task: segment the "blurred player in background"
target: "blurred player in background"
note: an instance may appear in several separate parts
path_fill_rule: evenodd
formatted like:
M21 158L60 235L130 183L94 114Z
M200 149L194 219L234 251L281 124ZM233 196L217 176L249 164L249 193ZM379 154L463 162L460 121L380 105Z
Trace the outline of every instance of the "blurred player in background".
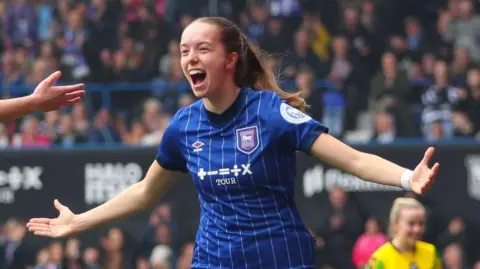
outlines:
M303 151L327 162L362 179L382 184L396 186L422 193L433 184L439 165L428 166L435 149L429 148L420 164L412 171L374 155L360 152L344 144L328 134L328 129L302 112L306 102L297 94L289 94L280 89L272 71L266 68L258 51L231 21L217 17L198 18L183 31L180 47L182 69L199 101L177 112L164 133L156 158L143 180L131 186L110 201L82 214L76 215L58 201L54 202L61 215L55 219L40 218L32 219L28 224L29 230L40 236L61 237L81 232L134 214L157 203L176 181L184 178L184 173L191 173L198 192L201 208L200 226L197 235L192 268L313 268L315 261L315 242L302 220L294 202L294 182L296 175L296 151Z
M35 89L33 93L27 96L23 97L1 100L0 101L0 121L11 120L22 117L33 112L46 112L54 110L79 102L85 93L83 84L70 85L64 86L53 86L60 77L62 73L57 71L52 74L41 82L39 84Z
M386 243L374 253L365 269L379 269L394 268L417 269L442 269L441 259L437 255L436 247L434 245L421 241L423 235L425 230L426 214L426 209L420 202L413 198L406 198L402 197L395 200L390 213L390 225L391 241Z

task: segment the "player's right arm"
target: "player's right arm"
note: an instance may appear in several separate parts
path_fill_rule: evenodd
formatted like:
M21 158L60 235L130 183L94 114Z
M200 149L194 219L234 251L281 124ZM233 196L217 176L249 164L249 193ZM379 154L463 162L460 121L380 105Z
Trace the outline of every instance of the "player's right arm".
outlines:
M86 212L79 214L74 214L57 200L54 201L54 205L59 212L59 217L55 219L41 218L37 218L31 219L27 225L28 229L36 235L54 237L64 237L79 233L135 214L142 210L152 206L160 199L161 199L174 183L182 177L187 170L185 161L180 152L178 125L177 117L174 117L165 132L158 150L156 160L152 163L143 180L132 185L127 188L111 200Z

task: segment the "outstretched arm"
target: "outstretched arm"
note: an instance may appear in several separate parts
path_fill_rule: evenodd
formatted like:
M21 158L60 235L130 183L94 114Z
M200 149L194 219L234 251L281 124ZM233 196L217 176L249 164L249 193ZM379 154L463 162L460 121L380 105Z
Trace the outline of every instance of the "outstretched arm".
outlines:
M381 184L402 187L406 189L411 189L415 192L420 194L426 191L434 181L434 178L439 168L438 162L430 169L428 164L434 152L434 148L429 148L426 152L424 157L417 167L412 171L375 155L362 152L352 148L333 137L327 134L320 134L311 147L311 154L320 159L361 179Z
M25 97L2 100L0 100L0 121L11 120L19 118L33 112L44 112L58 109L64 106L70 105L81 100L81 98L85 93L83 84L79 84L66 86L53 86L56 81L60 78L61 74L60 72L55 72L38 84L33 93Z
M161 198L182 175L180 172L174 172L163 168L154 160L143 180L130 186L112 199L101 205L86 212L76 215L71 212L68 208L62 205L55 199L55 205L61 215L55 219L38 218L30 220L26 227L37 235L53 237L62 237L82 232L135 214L142 210L152 206Z

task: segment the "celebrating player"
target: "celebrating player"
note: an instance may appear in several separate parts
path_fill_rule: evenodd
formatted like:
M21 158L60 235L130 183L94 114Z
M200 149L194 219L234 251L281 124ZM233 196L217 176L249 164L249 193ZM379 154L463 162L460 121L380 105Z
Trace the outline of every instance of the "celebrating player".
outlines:
M397 268L401 268L418 269L423 268L442 269L441 261L437 254L435 246L425 242L420 241L423 235L425 228L425 209L423 205L413 198L402 198L396 199L391 210L390 216L391 234L391 241L386 243L374 253L366 267L368 269Z
M56 199L54 203L60 214L57 219L37 218L30 220L27 227L38 236L62 237L77 233L129 216L155 204L184 173L191 173L199 194L201 210L200 226L197 235L192 268L312 268L315 260L314 240L303 223L294 202L293 191L296 167L296 151L303 151L365 180L412 189L417 193L422 193L432 184L439 167L437 163L430 169L428 164L434 150L429 148L420 164L412 171L373 155L360 152L349 147L328 134L328 129L302 112L305 106L304 100L297 95L287 94L279 88L272 72L264 67L261 56L235 24L225 19L216 17L198 18L184 30L181 40L181 66L195 94L200 100L176 113L165 132L155 160L143 180L131 186L110 201L82 214L74 214Z
M64 86L53 86L56 81L60 78L61 74L60 72L55 72L42 81L35 89L33 93L25 97L2 100L0 100L0 121L10 120L18 118L34 112L45 112L58 109L65 106L73 104L81 100L81 97L86 93L83 89L84 85L80 84Z

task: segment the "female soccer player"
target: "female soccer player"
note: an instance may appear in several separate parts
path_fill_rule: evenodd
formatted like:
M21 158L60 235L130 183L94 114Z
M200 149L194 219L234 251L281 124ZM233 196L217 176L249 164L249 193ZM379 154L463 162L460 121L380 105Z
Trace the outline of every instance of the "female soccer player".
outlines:
M434 269L442 269L441 259L437 255L435 246L425 242L420 241L425 230L425 224L426 214L424 206L419 202L413 198L402 198L396 199L391 210L390 216L391 234L391 241L386 243L374 253L366 267L368 269L400 268L415 269L421 269L425 268Z
M77 233L129 216L155 204L184 173L190 172L198 191L201 210L200 226L197 235L192 268L312 268L314 263L314 240L301 220L293 199L296 164L296 151L301 150L365 180L412 189L418 193L423 193L432 183L440 165L429 168L428 163L434 151L431 147L413 172L376 156L356 151L327 134L327 129L301 111L306 105L298 95L289 95L279 88L271 71L265 68L256 49L252 47L236 25L226 19L215 17L198 18L184 30L181 40L181 66L195 94L200 100L176 113L165 132L155 160L143 180L131 186L110 201L82 214L74 214L55 199L54 203L61 215L56 219L34 218L28 224L29 230L40 236L61 237Z
M21 117L33 112L45 112L58 109L65 106L73 104L81 100L81 97L86 93L83 89L84 85L80 84L65 86L53 86L56 81L60 78L61 74L60 72L55 72L40 83L36 88L33 93L25 97L2 100L0 100L0 121L11 120Z

